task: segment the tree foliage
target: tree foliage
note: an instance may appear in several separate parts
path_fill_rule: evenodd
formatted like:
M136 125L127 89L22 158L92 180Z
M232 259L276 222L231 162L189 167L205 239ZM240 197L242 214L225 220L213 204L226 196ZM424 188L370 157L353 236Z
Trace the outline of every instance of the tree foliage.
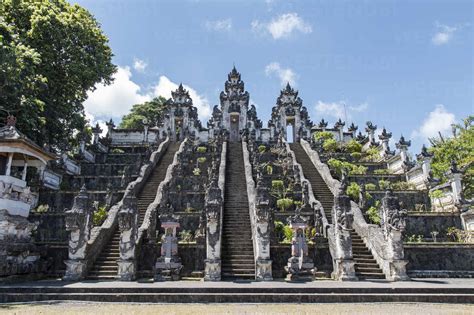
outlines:
M122 120L119 126L120 128L135 129L143 129L143 120L146 119L150 126L155 126L159 124L166 100L164 97L159 96L150 101L146 102L142 104L137 104L132 107L129 114L123 116Z
M446 173L449 169L452 161L455 161L463 174L463 187L466 198L470 199L474 197L474 124L473 126L474 116L470 116L463 120L463 125L460 124L453 126L454 136L445 140L443 137L429 139L432 145L429 149L430 152L434 154L432 164L432 168L433 176L444 181L446 180Z
M2 0L0 7L0 108L16 115L18 128L40 145L48 144L55 149L67 149L73 142L73 135L84 128L86 122L82 103L87 98L87 92L94 88L95 84L100 82L109 84L116 69L112 62L112 52L108 45L108 39L102 32L98 23L88 11L77 5L71 5L63 0L42 0L34 1ZM2 116L5 117L6 113L2 111Z

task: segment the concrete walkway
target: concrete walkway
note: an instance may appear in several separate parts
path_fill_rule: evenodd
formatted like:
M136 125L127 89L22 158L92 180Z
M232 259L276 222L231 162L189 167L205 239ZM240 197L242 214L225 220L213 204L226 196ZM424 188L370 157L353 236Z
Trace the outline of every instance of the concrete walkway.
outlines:
M443 289L453 288L460 289L472 289L474 294L474 279L466 278L462 279L454 278L420 278L409 281L391 282L383 280L344 282L325 280L309 282L292 282L278 281L261 282L251 281L247 282L239 281L225 281L215 282L193 281L140 282L140 281L127 282L117 281L94 281L90 280L78 282L66 282L59 280L45 280L4 285L0 285L0 288L13 288L18 287L23 288L27 287L36 288L58 288L62 287L67 288L200 288L202 289L209 288L280 288L362 288L366 289L371 288L386 288L434 289L438 288Z

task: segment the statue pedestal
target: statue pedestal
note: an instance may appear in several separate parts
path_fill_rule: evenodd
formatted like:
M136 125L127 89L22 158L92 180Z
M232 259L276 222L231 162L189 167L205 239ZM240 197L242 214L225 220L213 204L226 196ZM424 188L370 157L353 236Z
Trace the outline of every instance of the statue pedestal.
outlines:
M117 261L118 267L118 278L122 281L131 281L135 280L136 276L136 264L134 260L119 260Z
M155 265L155 281L168 281L170 280L175 281L180 280L180 272L183 266L179 257L175 258L168 259L160 257L157 261Z
M68 281L78 281L83 279L86 273L87 269L87 265L86 261L82 259L77 259L79 260L67 260L65 261L66 267L66 271L63 280Z
M288 274L285 280L290 281L313 281L315 277L316 267L315 269L314 264L311 259L305 257L302 263L300 262L300 258L296 257L289 257L287 265L285 269L288 273Z
M206 259L205 262L205 272L204 281L221 281L221 260L219 259Z

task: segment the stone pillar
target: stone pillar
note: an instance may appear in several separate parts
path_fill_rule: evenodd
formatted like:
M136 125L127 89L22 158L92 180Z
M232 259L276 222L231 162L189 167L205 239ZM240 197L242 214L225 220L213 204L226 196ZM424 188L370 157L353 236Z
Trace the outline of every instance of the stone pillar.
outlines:
M24 162L24 168L22 174L22 180L25 181L26 181L27 175L27 173L28 163L26 159Z
M385 128L383 128L382 132L379 136L380 141L381 139L382 145L382 150L380 153L381 157L385 158L392 154L391 153L389 146L389 140L391 139L392 135L392 133L387 132Z
M260 180L258 180L256 189L257 191L255 226L257 237L255 244L256 244L256 281L269 281L273 280L272 275L272 261L270 258L270 202L268 196L268 192L260 176Z
M204 281L220 281L221 279L221 217L223 205L221 189L218 186L217 179L214 179L208 188L206 194L206 217L207 221L206 230L206 249L205 272Z
M149 124L147 119L145 119L147 118L143 119L144 133L144 142L147 143L148 143L148 138Z
M180 225L178 222L178 217L169 213L160 216L161 226L164 229L165 233L162 238L161 243L161 256L157 260L155 266L155 281L174 280L180 280L180 272L183 266L182 265L180 257L178 255L178 240L176 234L176 230Z
M368 139L369 137L369 142L370 144L375 143L375 130L377 129L377 125L373 125L372 122L369 121L365 124L367 125L365 129L365 130L367 133Z
M100 127L98 122L94 128L92 128L93 136L93 144L97 144L99 140L100 134L101 134L103 130Z
M120 259L117 261L118 265L118 278L123 281L131 281L136 279L136 258L135 251L138 228L138 217L137 200L135 196L128 196L124 198L122 207L118 214L118 225L121 233L120 240Z
M334 198L334 205L332 211L332 217L333 219L336 253L334 258L333 256L334 264L333 278L337 280L347 281L358 280L355 274L355 270L352 252L352 239L349 231L352 229L353 215L351 212L350 198L346 194L346 190L347 186L345 180L345 176L343 176L343 180L340 188L337 194Z
M69 253L68 257L69 259L65 261L66 267L66 273L62 280L73 281L77 281L83 279L87 272L86 248L90 236L90 232L92 225L92 208L89 201L89 198L86 192L85 186L83 186L78 194L74 199L73 207L69 210L65 212L66 216L66 230L70 232L69 244L68 247Z
M399 149L400 153L400 157L405 166L406 165L409 163L408 150L411 144L411 141L406 141L402 134L400 139L396 144L396 148Z
M382 200L381 219L381 224L384 234L384 236L387 242L386 250L388 265L384 269L387 278L392 281L409 280L409 279L406 273L406 266L407 262L404 258L403 234L406 224L407 211L400 209L398 198L394 196L391 190L388 190Z
M13 153L11 152L9 152L8 155L6 167L5 174L6 176L10 176L11 174L11 169L13 158Z
M446 174L449 180L455 204L460 204L463 202L462 191L462 175L460 171L458 170L457 166L456 161L453 160L451 163L451 166L449 170Z
M286 279L291 281L296 280L303 280L310 281L314 280L314 276L316 269L314 268L314 264L312 260L308 255L308 248L306 240L305 231L308 226L307 224L308 218L300 216L301 208L298 207L294 216L288 218L288 222L293 233L291 251L292 256L288 260L287 266L285 268L288 274Z
M343 142L344 137L343 134L343 127L345 126L345 122L343 122L339 117L339 120L335 123L334 128L338 130L338 132L339 142Z

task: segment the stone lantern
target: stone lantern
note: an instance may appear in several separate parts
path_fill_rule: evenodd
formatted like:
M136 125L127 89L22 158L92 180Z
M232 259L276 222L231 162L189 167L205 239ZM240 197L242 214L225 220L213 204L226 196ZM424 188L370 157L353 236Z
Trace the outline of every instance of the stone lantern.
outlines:
M288 218L289 225L293 233L291 251L291 256L288 260L287 266L285 268L288 274L286 279L291 281L298 280L305 280L310 281L314 279L315 268L312 260L308 255L308 248L305 235L305 231L308 227L308 218L301 216L300 212L302 208L298 208L295 215Z
M176 231L180 226L177 216L167 214L165 215L160 215L161 225L165 232L162 238L161 242L161 256L157 260L155 267L155 281L172 280L180 280L180 272L183 266L181 262L181 259L178 255L178 239L176 235Z

